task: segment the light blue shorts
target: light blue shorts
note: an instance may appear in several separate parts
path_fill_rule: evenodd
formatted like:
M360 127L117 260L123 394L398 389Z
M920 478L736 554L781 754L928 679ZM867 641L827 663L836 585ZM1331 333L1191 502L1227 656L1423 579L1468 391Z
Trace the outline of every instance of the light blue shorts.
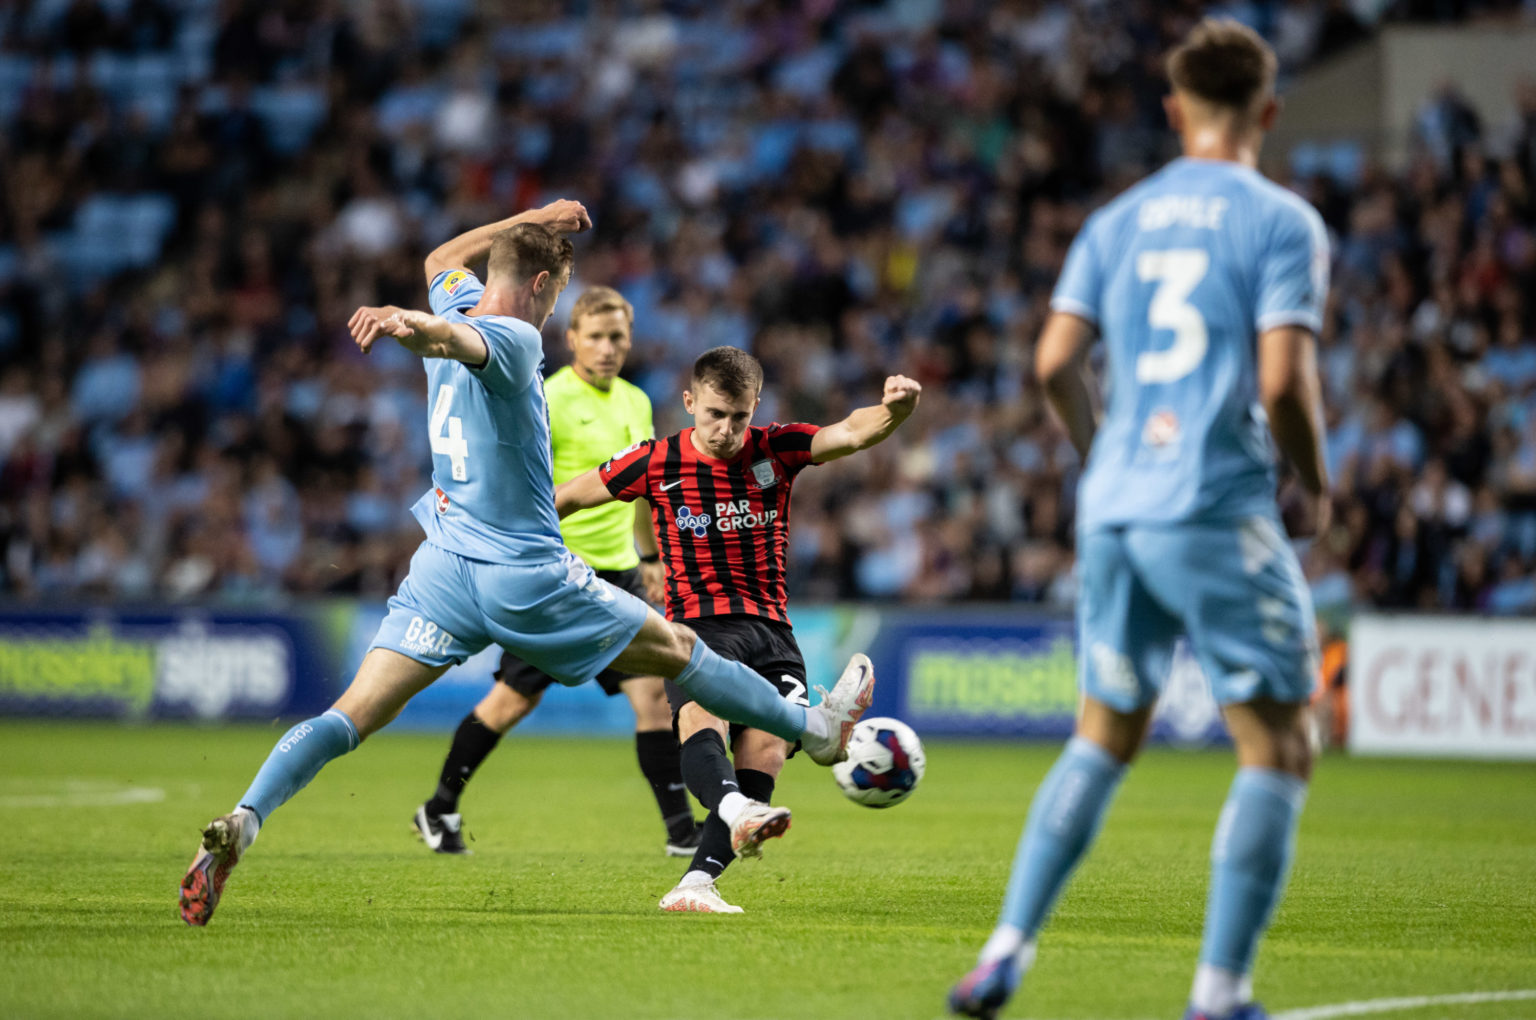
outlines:
M427 542L418 548L370 648L386 648L432 666L459 664L491 644L497 644L566 685L582 684L603 670L634 639L650 610L643 601L599 578L591 568L567 550L557 562L534 565L504 565L465 558Z
M1124 713L1154 702L1168 677L1176 639L1185 635L1218 703L1229 704L1265 699L1291 704L1307 700L1315 684L1317 648L1312 601L1296 557L1276 519L1258 516L1236 523L1112 528L1079 536L1078 622L1082 692Z

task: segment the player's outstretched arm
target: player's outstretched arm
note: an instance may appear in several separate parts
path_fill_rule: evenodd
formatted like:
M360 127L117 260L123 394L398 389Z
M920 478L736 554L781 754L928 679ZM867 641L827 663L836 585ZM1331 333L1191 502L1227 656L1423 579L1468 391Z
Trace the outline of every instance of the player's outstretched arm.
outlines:
M434 249L425 259L424 270L428 285L442 272L453 269L467 269L470 263L479 261L488 255L492 239L499 232L518 223L530 222L542 224L561 233L575 233L590 228L591 220L585 208L579 201L561 199L538 209L525 211L511 217L463 233Z
M557 513L561 519L577 511L604 505L615 500L600 475L599 469L594 468L556 487L555 502Z
M1268 415L1271 431L1281 452L1290 460L1312 505L1307 520L1296 522L1292 529L1298 536L1315 533L1326 526L1328 478L1322 445L1324 436L1321 394L1317 368L1315 339L1311 330L1303 326L1286 325L1261 332L1258 342L1258 382L1260 397Z
M422 358L439 358L456 360L474 367L484 366L489 358L489 349L478 331L464 323L451 323L440 317L428 313L391 306L375 307L359 307L350 319L348 325L354 340L366 355L380 337L392 337L403 347Z
M1048 319L1037 347L1035 366L1037 375L1051 404L1062 421L1080 458L1086 461L1098 422L1098 411L1089 382L1086 356L1096 328L1087 320L1066 312L1053 312Z
M821 429L813 437L810 450L813 462L822 463L840 458L877 444L893 433L916 410L922 387L914 380L901 375L892 375L885 380L882 404L857 409L841 421Z

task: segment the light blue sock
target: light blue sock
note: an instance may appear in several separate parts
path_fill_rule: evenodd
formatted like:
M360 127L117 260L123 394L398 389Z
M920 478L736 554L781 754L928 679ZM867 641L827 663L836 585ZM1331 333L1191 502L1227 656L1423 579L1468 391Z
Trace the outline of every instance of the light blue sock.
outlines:
M306 786L326 763L356 748L360 740L355 725L345 713L333 708L320 715L297 724L279 740L238 805L252 809L263 824L272 812Z
M696 640L689 663L674 680L701 706L715 716L774 734L790 742L798 741L806 728L806 710L784 698L773 684L743 664L726 659L715 653L701 640Z
M1045 921L1061 889L1097 833L1107 807L1125 771L1125 765L1096 744L1079 736L1071 739L1035 795L1016 854L999 924L1017 928L1025 940L1032 940Z
M1307 784L1295 775L1267 769L1245 768L1238 770L1219 820L1211 851L1212 868L1200 962L1242 975L1250 972L1258 941L1284 888L1294 848L1296 824L1305 801Z

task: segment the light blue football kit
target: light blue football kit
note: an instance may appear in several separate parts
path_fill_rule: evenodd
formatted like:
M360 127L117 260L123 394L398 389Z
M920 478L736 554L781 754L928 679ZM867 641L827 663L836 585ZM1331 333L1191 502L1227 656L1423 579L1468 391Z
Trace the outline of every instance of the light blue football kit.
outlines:
M1108 404L1079 487L1077 526L1081 580L1078 614L1084 691L1120 711L1130 711L1154 700L1168 674L1174 642L1183 633L1222 704L1268 697L1285 703L1305 700L1311 689L1316 651L1310 595L1276 514L1275 454L1257 386L1256 336L1284 324L1319 330L1328 283L1328 242L1321 218L1305 202L1237 163L1184 158L1175 161L1093 215L1073 244L1052 300L1052 308L1095 323L1107 348Z
M586 682L609 665L632 641L650 612L643 601L605 581L563 545L554 503L549 430L541 373L541 331L516 317L465 314L483 294L482 282L462 269L438 274L430 286L431 310L447 320L470 325L486 341L488 361L475 369L451 359L423 359L429 383L429 419L434 487L411 508L426 534L372 644L434 667L459 663L495 642L567 686ZM776 687L741 663L722 658L696 640L690 661L674 680L713 714L796 741L806 729L806 709L781 697ZM292 727L276 745L238 805L253 811L259 824L311 780L327 762L356 748L360 739L352 719L336 708Z
M1168 675L1175 641L1185 636L1221 704L1265 698L1290 704L1307 700L1315 672L1316 649L1310 595L1277 516L1275 455L1257 383L1257 335L1290 324L1318 332L1328 284L1328 245L1321 218L1306 203L1235 162L1177 159L1094 214L1074 241L1051 306L1095 325L1106 347L1108 408L1093 440L1078 495L1080 683L1085 694L1125 714L1153 704ZM997 930L980 966L955 988L956 1002L1009 993L1033 958L1035 938L1072 870L1092 842L1126 767L1101 747L1081 737L1072 739L1036 793L1015 860ZM1296 775L1242 767L1231 787L1211 851L1212 872L1197 991L1211 974L1222 989L1247 987L1258 939L1284 886L1306 785Z
M484 292L480 280L458 269L435 277L429 292L432 313L473 326L486 342L490 358L477 369L449 359L426 359L434 487L411 508L426 535L373 643L434 666L461 662L493 642L509 648L564 684L580 683L596 675L629 643L646 617L645 603L607 584L563 545L555 511L547 413L540 370L543 358L542 334L530 324L510 316L466 315Z

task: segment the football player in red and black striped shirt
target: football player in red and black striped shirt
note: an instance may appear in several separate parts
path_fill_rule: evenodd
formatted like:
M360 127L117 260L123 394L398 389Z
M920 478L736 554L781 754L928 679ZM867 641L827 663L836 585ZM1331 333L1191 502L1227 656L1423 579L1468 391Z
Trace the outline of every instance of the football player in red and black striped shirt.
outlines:
M762 366L743 350L719 346L698 358L683 401L695 424L667 438L642 441L556 489L556 507L561 515L616 500L648 500L666 573L667 619L688 624L715 652L741 661L776 683L786 698L807 705L804 662L788 621L785 580L791 488L800 470L870 447L888 437L917 407L920 384L901 375L887 378L881 403L856 410L840 422L824 427L802 424L751 426L763 382ZM721 899L714 883L734 856L758 856L762 840L787 831L791 814L784 808L770 808L772 818L752 828L757 840L733 847L731 831L741 813L770 801L777 776L794 749L787 741L764 731L731 725L706 711L671 682L667 687L682 748L682 771L687 786L708 810L701 844L680 884L659 902L664 911L741 912ZM728 736L735 755L734 769L726 751Z

